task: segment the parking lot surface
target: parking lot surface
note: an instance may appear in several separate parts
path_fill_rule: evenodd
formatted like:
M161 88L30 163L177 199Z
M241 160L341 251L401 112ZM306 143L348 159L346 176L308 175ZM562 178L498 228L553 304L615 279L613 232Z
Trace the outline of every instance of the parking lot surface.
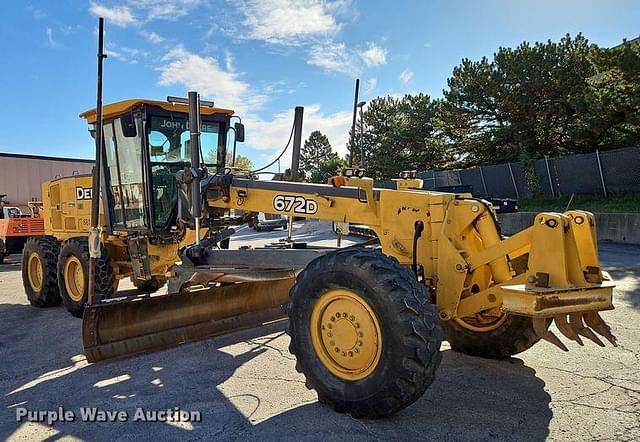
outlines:
M358 420L332 411L317 403L315 393L306 389L303 377L296 372L294 357L287 351L289 340L285 332L286 321L166 350L108 363L88 364L83 354L80 321L70 316L63 307L36 309L28 304L22 285L19 255L12 255L0 269L0 391L3 399L0 414L0 439L23 440L43 439L154 440L178 439L255 440L275 439L352 440L390 439L403 440L640 440L640 247L603 244L600 249L602 264L616 279L615 310L602 314L618 337L619 347L600 348L588 341L583 348L569 342L570 353L564 353L545 341L508 360L496 361L467 356L452 351L443 343L443 360L435 382L415 404L396 415L382 420ZM59 422L52 425L16 421L16 409L56 410L60 407L78 414L83 407L111 411L124 411L133 416L137 407L152 411L172 409L201 413L201 422ZM257 234L246 229L239 232L235 246L250 241L270 242L284 235L284 231ZM335 244L332 233L305 229L297 233L299 239ZM119 289L134 290L128 280Z

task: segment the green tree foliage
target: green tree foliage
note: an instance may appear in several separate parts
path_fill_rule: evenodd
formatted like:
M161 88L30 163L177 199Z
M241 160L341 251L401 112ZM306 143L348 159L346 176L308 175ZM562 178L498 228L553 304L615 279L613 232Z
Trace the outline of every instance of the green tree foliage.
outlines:
M317 130L310 133L309 138L305 141L300 153L300 161L301 167L305 172L306 179L310 182L319 183L326 183L327 178L331 175L335 175L336 171L345 165L344 163L332 149L328 137Z
M586 103L590 110L587 120L588 131L587 135L595 145L603 147L619 147L637 145L640 141L640 38L609 49L594 49L591 55L591 60L594 66L595 74L587 79Z
M236 153L236 159L235 166L236 168L249 171L253 169L253 164L251 160L247 157ZM216 159L217 151L213 150L209 151L205 154L205 162L213 164L217 162L217 157ZM227 167L231 167L232 163L232 153L227 151L225 162Z
M484 58L479 61L464 60L454 70L443 99L436 106L437 115L434 123L441 138L454 149L461 166L534 159L549 155L565 155L638 142L638 68L640 59L637 45L627 44L615 49L601 49L591 44L580 34L573 38L567 35L559 43L551 42L530 44L526 42L515 48L499 48L492 61Z
M249 171L253 170L253 164L251 160L247 157L236 153L235 169L236 168ZM226 158L226 163L229 168L232 164L232 154L227 151Z
M401 171L413 169L426 170L445 166L451 158L446 145L434 132L434 104L428 95L419 94L415 95L406 95L402 98L386 97L378 97L371 101L364 112L362 119L363 133L360 133L360 126L358 122L355 140L354 165L363 165L369 175L377 179L385 179L396 178ZM364 153L364 162L360 161L360 142L362 142Z

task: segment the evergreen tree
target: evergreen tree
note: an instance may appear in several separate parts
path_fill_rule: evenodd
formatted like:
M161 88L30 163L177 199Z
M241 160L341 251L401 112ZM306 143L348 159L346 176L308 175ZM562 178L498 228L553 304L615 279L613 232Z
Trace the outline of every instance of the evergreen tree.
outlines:
M326 182L325 174L328 168L333 167L339 159L337 153L333 152L328 137L317 130L310 133L309 138L305 141L300 153L300 163L301 167L305 172L307 179L311 182Z

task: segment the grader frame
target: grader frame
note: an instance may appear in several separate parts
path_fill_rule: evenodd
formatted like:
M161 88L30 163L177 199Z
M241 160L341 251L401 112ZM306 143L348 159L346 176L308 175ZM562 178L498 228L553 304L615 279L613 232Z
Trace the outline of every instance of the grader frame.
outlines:
M63 300L70 312L83 318L83 342L88 362L128 356L289 317L290 348L308 387L317 390L319 401L355 417L379 417L394 413L416 401L433 381L441 359L440 344L445 337L453 350L486 357L507 357L526 350L543 338L567 351L567 347L548 328L554 318L560 332L582 346L581 336L603 345L596 333L616 345L616 339L598 312L612 308L613 283L599 264L594 216L588 212L540 213L531 227L507 239L502 238L491 204L468 195L425 191L413 172L403 173L393 189L377 189L361 170L348 169L325 185L258 180L253 172L225 167L226 136L234 112L200 100L198 92L189 92L189 100L171 97L166 101L132 100L102 106L103 18L99 20L97 109L82 113L96 139L96 166L92 177L70 177L43 183L45 235L28 239L23 251L23 283L30 302L37 307L53 306ZM229 239L252 211L367 225L377 234L377 239L345 248L317 247L292 243L287 247L229 250ZM136 285L150 293L168 281L168 295L118 297L117 281L130 276ZM298 158L302 129L302 108L295 108L293 159ZM201 153L204 138L214 154L214 164L205 165ZM237 122L234 132L244 134L244 127ZM295 159L291 176L297 178Z
M542 338L567 351L567 347L547 328L554 318L561 333L582 346L581 336L603 345L596 333L616 345L616 339L597 312L612 309L613 282L599 264L594 216L590 212L540 213L531 227L508 238L501 237L491 204L470 195L422 191L422 182L410 173L395 181L396 189L379 189L359 171L348 170L325 185L294 182L257 180L252 174L218 165L209 174L198 157L199 149L191 149L190 162L178 161L174 218L165 230L147 228L153 217L154 199L167 195L166 163L148 160L153 151L145 121L160 107L167 121L186 121L188 106L145 100L136 100L105 106L105 123L113 128L134 120L136 134L109 129L115 149L102 169L111 168L117 176L103 175L101 192L90 196L101 204L98 262L103 280L95 279L96 294L91 299L87 290L86 254L74 251L88 246L90 204L86 194L93 184L90 176L65 177L43 184L45 236L25 246L24 266L41 256L44 270L55 264L59 280L40 280L40 293L30 284L35 275L25 274L25 288L34 306L55 304L54 283L71 311L83 316L83 341L88 361L93 362L132 355L289 317L291 325L292 352L299 358L299 367L323 402L358 416L379 416L395 412L416 400L432 380L440 358L441 326L453 349L489 357L506 357L525 350ZM234 213L264 212L346 223L365 224L378 235L376 240L344 249L293 244L285 248L226 249L235 225L243 223L245 217L228 215ZM168 281L168 295L117 298L117 281L127 277L139 282ZM144 225L131 227L113 225L114 209L133 193L150 203L142 205ZM117 158L128 149L142 152L140 163L127 166L141 169L141 183L123 181ZM409 390L382 374L386 369L415 383ZM191 134L199 134L200 120L188 117ZM495 334L506 330L515 337L506 343ZM70 259L76 259L75 275L66 275ZM231 111L223 110L221 124L228 127ZM158 192L153 170L161 174L161 196ZM91 125L97 120L94 112L83 113ZM199 217L194 210L196 201L204 207ZM369 392L380 399L371 406ZM73 298L70 294L70 282L78 291Z

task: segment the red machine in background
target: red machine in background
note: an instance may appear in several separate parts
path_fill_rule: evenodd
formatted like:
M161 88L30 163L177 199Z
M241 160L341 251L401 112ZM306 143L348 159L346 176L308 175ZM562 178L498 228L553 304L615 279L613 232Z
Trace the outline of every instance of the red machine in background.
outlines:
M0 264L4 263L4 256L15 253L21 253L26 240L31 236L44 234L44 221L40 216L40 210L43 203L34 201L28 203L29 213L25 213L18 207L9 205L4 200L7 194L0 194Z

